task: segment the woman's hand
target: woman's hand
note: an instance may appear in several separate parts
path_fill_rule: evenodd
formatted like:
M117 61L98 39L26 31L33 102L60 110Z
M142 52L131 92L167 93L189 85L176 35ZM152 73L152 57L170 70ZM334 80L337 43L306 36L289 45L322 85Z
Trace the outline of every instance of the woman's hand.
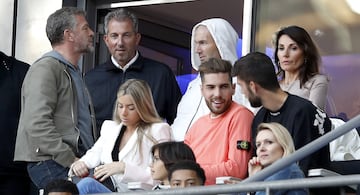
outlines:
M260 161L259 157L253 157L253 158L249 160L248 165L248 172L249 176L251 176L258 172L263 168L260 162Z
M102 182L103 181L107 178L111 176L111 175L118 174L123 174L125 169L125 163L123 162L113 162L107 164L101 165L95 168L94 173L94 178Z
M75 175L79 177L85 177L89 175L89 171L87 166L86 166L85 162L78 160L74 162L71 166L72 171L74 174Z

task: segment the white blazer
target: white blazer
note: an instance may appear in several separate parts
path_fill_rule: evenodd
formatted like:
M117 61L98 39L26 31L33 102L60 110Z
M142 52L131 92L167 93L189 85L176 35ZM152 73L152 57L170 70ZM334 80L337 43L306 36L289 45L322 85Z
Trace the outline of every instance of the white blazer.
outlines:
M116 174L111 176L114 183L118 189L120 188L129 182L141 182L154 185L151 175L149 164L151 155L150 150L154 143L144 136L142 143L142 153L141 157L137 147L137 130L136 130L123 148L119 153L119 161L123 161L125 164L125 169L124 174ZM88 168L94 168L99 165L113 162L111 154L117 138L123 125L109 120L105 120L102 126L99 138L91 149L90 148L80 160L85 162ZM167 123L154 123L145 132L153 136L158 143L172 140L171 129Z

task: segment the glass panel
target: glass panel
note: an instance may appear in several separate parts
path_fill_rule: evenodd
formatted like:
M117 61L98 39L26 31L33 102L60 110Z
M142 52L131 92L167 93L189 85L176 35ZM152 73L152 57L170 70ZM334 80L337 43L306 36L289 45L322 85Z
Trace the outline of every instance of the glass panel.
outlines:
M273 59L272 38L273 34L282 26L297 25L306 29L318 46L322 56L323 64L323 72L329 76L330 82L328 96L327 113L331 116L340 116L346 120L360 114L360 88L356 86L360 81L360 44L360 40L358 36L360 33L360 13L354 11L360 8L359 1L354 1L357 5L350 4L351 0L305 0L299 1L277 0L262 0L257 2L255 36L255 46L254 50L265 52Z
M18 59L26 62L31 64L43 54L51 49L50 43L46 35L45 29L46 23L48 16L54 12L62 6L62 0L50 0L52 1L44 0L31 1L25 0L18 0L17 32L15 48L15 55Z

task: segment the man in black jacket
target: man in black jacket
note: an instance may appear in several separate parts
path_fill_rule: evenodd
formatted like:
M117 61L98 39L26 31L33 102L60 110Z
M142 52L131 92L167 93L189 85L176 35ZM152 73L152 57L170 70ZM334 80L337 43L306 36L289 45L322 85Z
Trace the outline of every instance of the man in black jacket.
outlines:
M21 88L25 75L29 69L29 65L5 54L0 51L0 89L1 93L0 100L1 104L0 109L0 157L0 194L9 194L18 195L29 194L30 180L26 168L26 164L22 162L14 162L14 151L18 125L21 108L20 98L21 92Z
M134 14L124 9L117 9L107 14L105 18L105 31L104 40L112 57L106 62L96 67L85 75L85 80L93 101L94 105L98 131L99 131L104 120L112 119L113 111L118 89L122 83L131 78L145 80L149 85L151 89L156 108L160 116L166 120L170 124L172 124L176 116L177 105L181 97L181 92L174 75L170 68L166 65L161 63L141 56L137 49L141 38L138 28L138 20Z

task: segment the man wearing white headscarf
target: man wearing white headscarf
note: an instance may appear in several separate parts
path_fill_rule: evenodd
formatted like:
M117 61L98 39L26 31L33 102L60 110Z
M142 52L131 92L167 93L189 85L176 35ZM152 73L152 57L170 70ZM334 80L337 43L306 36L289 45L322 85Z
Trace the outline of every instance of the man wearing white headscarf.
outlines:
M191 61L193 68L197 71L201 63L208 60L210 58L220 58L229 61L233 65L238 58L236 49L237 47L237 42L239 38L237 33L230 23L221 18L210 18L202 21L194 26L192 30L191 45ZM193 123L202 116L209 113L210 111L203 98L200 90L201 80L199 74L195 79L190 82L187 89L180 102L177 109L177 115L171 127L172 127L175 140L179 141L183 141L186 133ZM253 111L254 111L246 98L241 92L240 86L237 85L233 96L233 100L238 103L243 105ZM236 78L234 77L232 82L236 83Z

